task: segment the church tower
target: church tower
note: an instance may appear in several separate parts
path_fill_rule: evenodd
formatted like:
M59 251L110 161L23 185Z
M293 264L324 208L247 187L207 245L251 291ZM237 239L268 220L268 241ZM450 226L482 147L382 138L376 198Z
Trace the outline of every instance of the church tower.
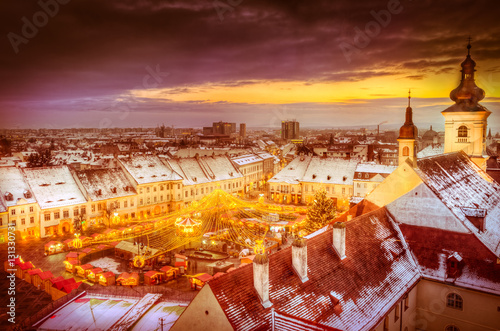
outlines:
M466 58L461 64L461 81L459 86L450 93L451 100L455 101L455 104L441 112L445 119L445 140L444 153L454 152L462 150L469 155L472 161L482 169L486 170L485 145L487 126L487 119L491 113L488 109L477 103L485 97L485 92L475 84L474 73L476 64L470 55L471 46L469 37L469 42L467 46L468 54Z
M408 106L406 109L406 116L404 125L400 129L400 133L398 139L399 146L398 157L398 164L400 165L404 163L408 158L414 168L417 164L415 140L418 136L418 131L417 127L413 124L412 117L412 109L410 105L411 97L409 90L408 102Z

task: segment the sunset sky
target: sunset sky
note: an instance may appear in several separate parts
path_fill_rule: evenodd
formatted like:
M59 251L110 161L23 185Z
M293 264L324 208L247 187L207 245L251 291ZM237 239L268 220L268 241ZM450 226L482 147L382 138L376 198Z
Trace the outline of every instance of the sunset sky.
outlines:
M197 1L113 0L43 0L38 1L2 1L0 27L3 36L0 57L0 128L131 127L153 127L163 123L180 127L198 127L210 125L214 121L246 122L249 127L277 128L281 120L295 118L305 127L369 126L388 120L387 128L403 123L408 91L411 87L415 123L420 127L444 128L444 120L440 112L452 104L448 93L459 84L461 63L467 54L467 38L472 37L472 57L477 63L476 82L487 94L481 103L493 112L488 121L493 132L500 131L500 30L498 5L495 1L449 0L313 1L209 0ZM33 32L26 25L38 24ZM42 14L44 6L50 15Z

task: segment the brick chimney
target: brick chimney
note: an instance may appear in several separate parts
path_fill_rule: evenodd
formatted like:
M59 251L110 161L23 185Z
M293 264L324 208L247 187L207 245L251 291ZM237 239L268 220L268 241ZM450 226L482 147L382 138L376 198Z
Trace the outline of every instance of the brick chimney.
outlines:
M268 257L265 253L263 254L257 254L253 261L253 269L254 287L257 292L262 304L266 308L272 307L272 303L269 300L269 261Z
M292 244L292 264L293 268L303 283L308 280L307 271L307 238L296 238Z
M333 246L340 258L343 259L346 257L345 253L346 249L345 246L346 238L346 234L345 223L343 222L337 222L333 224Z

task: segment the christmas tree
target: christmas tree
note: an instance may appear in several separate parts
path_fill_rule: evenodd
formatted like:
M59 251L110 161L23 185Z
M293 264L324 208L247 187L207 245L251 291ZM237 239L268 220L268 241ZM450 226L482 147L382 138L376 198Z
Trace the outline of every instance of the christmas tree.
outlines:
M336 211L336 207L334 204L332 199L328 198L325 189L321 189L315 193L313 204L308 208L307 218L305 227L308 232L313 232L325 226L332 221L335 217Z

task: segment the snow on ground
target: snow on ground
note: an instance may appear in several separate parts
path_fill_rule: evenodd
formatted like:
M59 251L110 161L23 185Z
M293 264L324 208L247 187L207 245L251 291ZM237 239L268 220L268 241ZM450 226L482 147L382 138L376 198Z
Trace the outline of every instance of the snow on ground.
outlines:
M118 270L119 266L120 266L120 262L116 261L112 258L108 257L104 257L90 262L90 264L97 268L98 267L102 268L104 270L110 271L114 273L115 274L121 274Z

